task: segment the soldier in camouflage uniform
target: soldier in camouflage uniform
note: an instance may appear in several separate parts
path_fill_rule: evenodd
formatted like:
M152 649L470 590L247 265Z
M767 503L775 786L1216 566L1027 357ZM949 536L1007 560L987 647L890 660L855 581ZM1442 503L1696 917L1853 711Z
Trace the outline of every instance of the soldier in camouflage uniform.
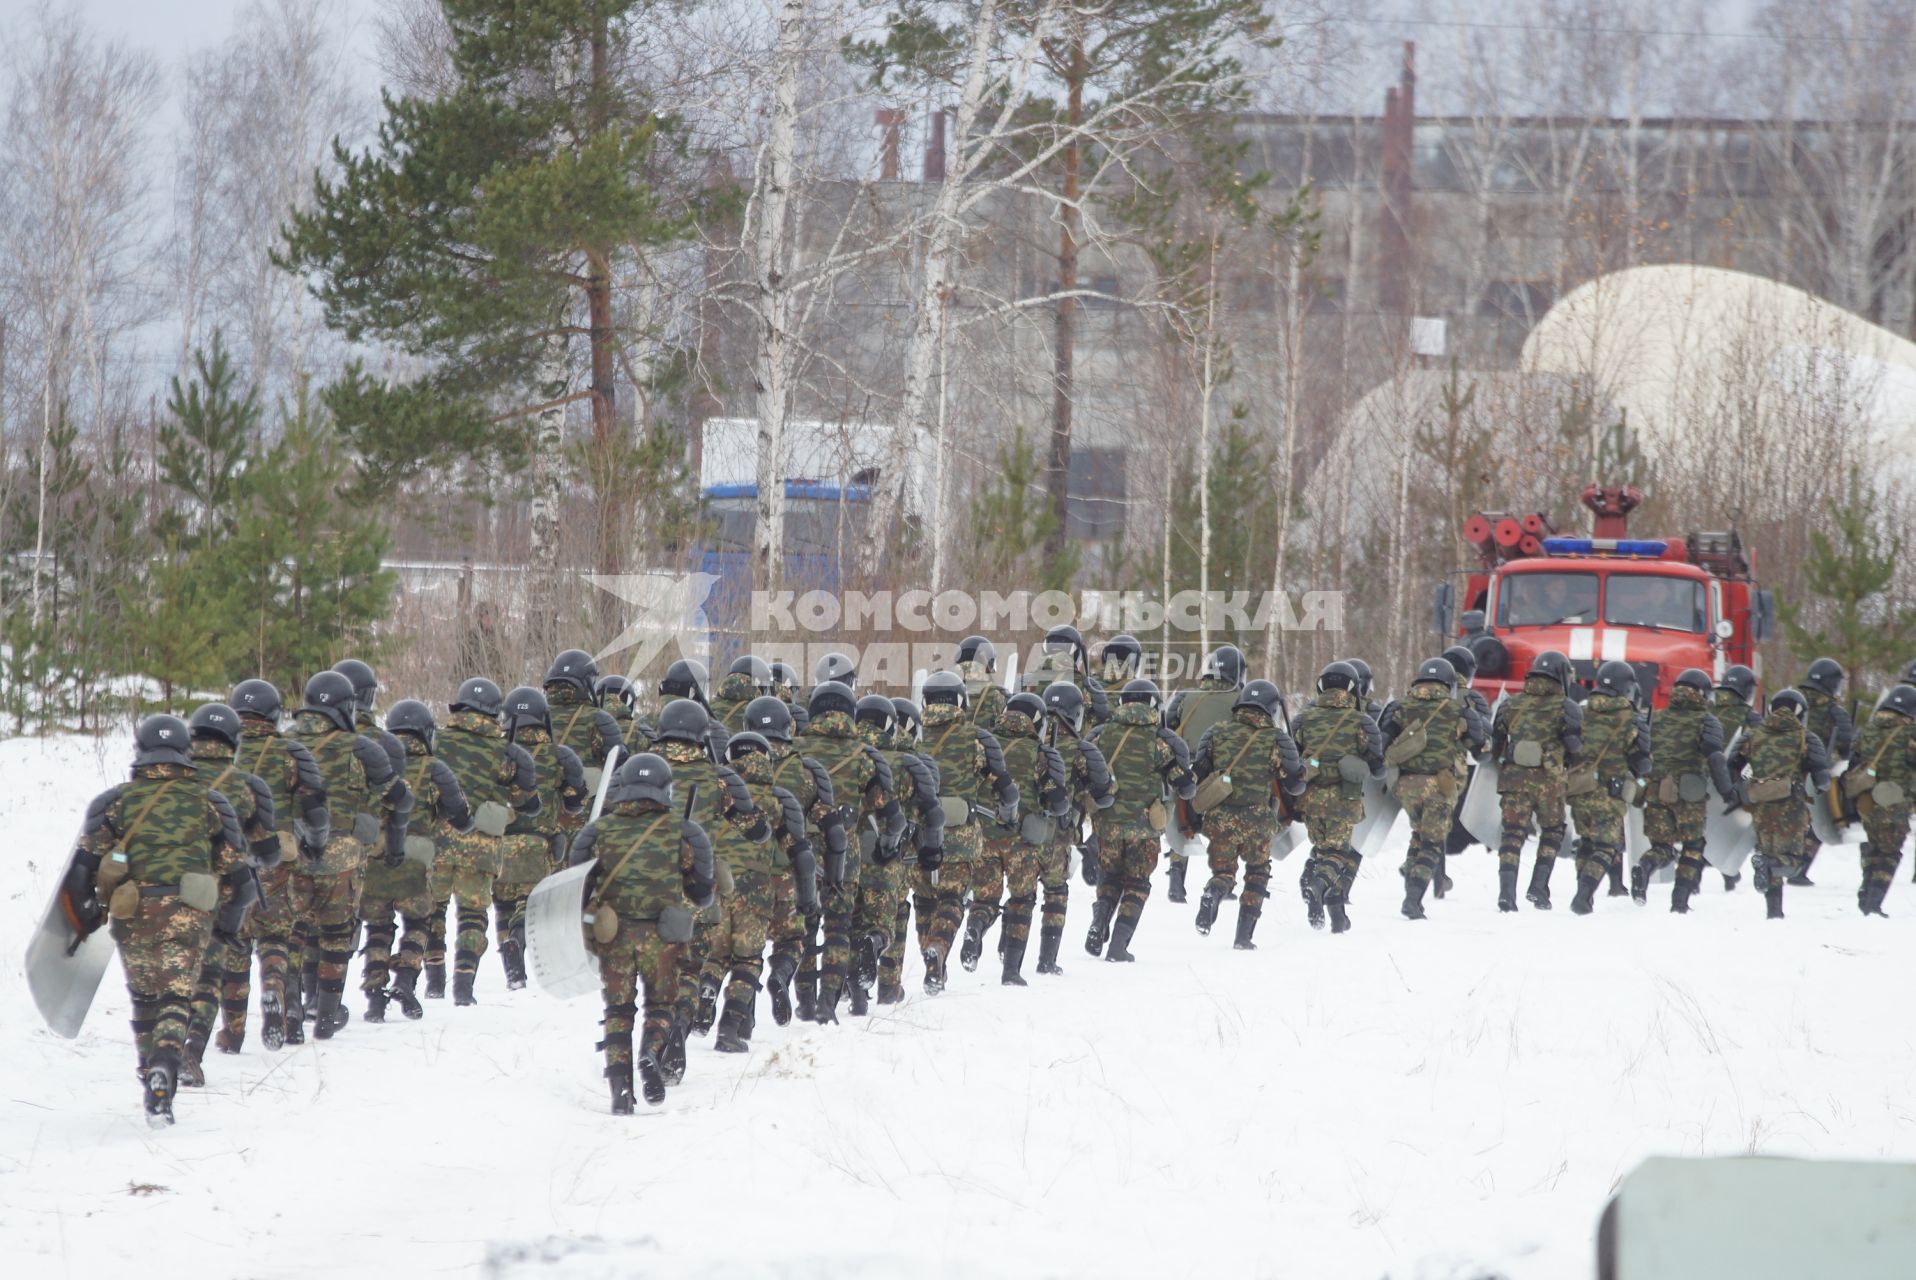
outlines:
M1312 847L1300 880L1310 926L1322 929L1327 908L1334 934L1351 928L1346 908L1361 858L1352 841L1353 828L1364 817L1363 778L1384 778L1382 735L1374 719L1358 704L1360 677L1347 661L1329 663L1317 680L1317 695L1292 724L1292 733L1305 770L1306 787L1296 806L1306 825Z
M1002 985L1024 986L1022 965L1036 903L1037 883L1045 848L1054 842L1059 822L1069 813L1070 798L1064 758L1042 741L1044 702L1034 693L1022 692L1009 699L995 730L1008 773L1017 782L1025 811L1015 827L988 822L971 880L972 898L960 960L966 970L974 972L982 956L984 936L998 917L1003 901L1004 928L998 952L1003 962Z
M1229 716L1205 729L1192 759L1197 786L1191 805L1209 842L1210 879L1203 890L1195 922L1200 933L1208 936L1224 899L1234 886L1239 865L1243 864L1244 890L1239 903L1234 949L1255 950L1253 935L1267 897L1272 858L1271 841L1280 819L1277 811L1279 790L1295 796L1305 789L1304 773L1295 743L1279 722L1282 704L1278 689L1268 681L1256 680L1237 693Z
M924 753L936 763L945 821L942 863L935 871L920 870L913 884L918 940L926 965L925 990L933 995L945 989L948 960L963 919L964 897L981 860L986 820L995 818L1002 826L1017 822L1020 791L1007 768L997 736L971 719L968 693L962 677L951 671L930 675L923 687Z
M1182 739L1161 724L1161 695L1155 682L1140 677L1125 684L1110 720L1092 730L1088 738L1103 754L1113 780L1113 805L1092 815L1099 853L1098 892L1086 941L1086 953L1120 963L1134 960L1129 948L1151 888L1150 877L1155 869L1168 802L1190 799L1196 787L1189 753Z
M236 685L229 701L239 714L242 741L235 760L242 769L266 782L273 794L273 806L282 854L277 864L261 878L262 902L250 913L234 947L227 949L221 1002L223 1026L215 1041L221 1052L238 1053L244 1040L251 962L246 949L257 941L261 973L262 1040L270 1051L279 1049L290 1035L296 1044L303 1041L302 1017L296 1008L290 1023L286 1018L289 1000L298 1001L298 972L290 959L296 921L290 886L294 867L304 860L316 860L332 836L325 784L315 760L303 744L279 733L282 699L274 685L253 678Z
M717 1019L716 1003L728 965L710 963L715 938L727 935L731 900L736 892L733 867L760 863L766 855L751 847L771 840L774 815L761 811L745 781L729 766L716 763L709 753L709 717L700 702L680 697L665 705L658 716L655 743L690 805L689 816L707 832L713 844L715 892L696 917L694 930L679 958L679 992L672 1035L668 1039L662 1065L668 1085L683 1080L686 1036L691 1032L707 1033Z
M823 937L814 1018L820 1023L836 1022L836 1005L843 994L851 972L852 932L863 871L865 834L868 830L874 850L896 850L907 821L889 765L862 737L855 722L856 705L850 688L834 680L813 687L809 700L809 721L801 740L806 753L817 759L830 775L848 835L859 834L848 842L843 869L832 867L828 852L826 878L820 889Z
M1038 973L1055 976L1064 973L1058 960L1069 899L1070 859L1073 849L1083 845L1082 857L1089 863L1097 859L1095 840L1084 837L1086 823L1095 824L1096 815L1114 804L1116 797L1114 781L1102 751L1082 735L1085 698L1074 682L1057 680L1045 688L1045 740L1063 759L1072 809L1041 856L1039 879L1044 891Z
M1488 746L1488 733L1494 716L1486 696L1472 685L1478 668L1476 658L1468 645L1452 645L1440 656L1451 664L1458 677L1460 696L1469 702L1486 731L1484 741L1469 752L1473 760L1481 759ZM1475 768L1474 762L1466 761L1464 784L1453 802L1453 817L1450 830L1438 853L1431 881L1432 897L1442 900L1450 890L1453 883L1447 873L1447 858L1451 852L1462 852L1476 843L1456 818ZM1613 892L1623 893L1620 883Z
M958 646L955 665L957 673L963 681L970 704L969 711L972 722L995 732L998 720L1005 708L1008 694L993 681L997 666L995 646L984 636L972 635L962 640Z
M1112 708L1104 684L1089 674L1088 652L1083 638L1074 626L1060 625L1049 630L1043 640L1040 658L1023 682L1028 686L1041 689L1058 680L1068 680L1076 685L1085 696L1088 719L1093 726L1103 724L1112 717Z
M701 981L724 980L724 1003L714 1047L718 1052L746 1053L755 1022L756 997L761 987L765 947L772 930L799 913L817 913L816 864L802 804L794 793L774 783L770 743L758 733L742 730L728 737L727 761L744 784L758 810L770 820L772 839L760 842L734 842L727 848L734 888L711 942Z
M1423 901L1432 880L1441 874L1441 862L1459 795L1463 789L1469 752L1482 749L1488 738L1488 724L1471 700L1458 690L1456 668L1441 656L1424 662L1418 669L1406 699L1386 705L1380 725L1386 766L1398 770L1394 795L1410 820L1411 840L1403 870L1405 893L1401 913L1410 920L1426 919Z
M1244 656L1236 646L1226 644L1208 655L1195 689L1175 693L1165 714L1166 727L1180 736L1193 756L1204 734L1214 725L1226 720L1237 705L1239 692L1245 683L1246 667ZM1167 856L1168 901L1178 904L1187 902L1187 856L1173 846ZM1195 837L1196 817L1185 805L1180 825L1188 835Z
M1492 748L1500 767L1498 783L1502 814L1499 854L1499 911L1517 911L1516 888L1523 847L1534 825L1540 837L1527 898L1537 909L1549 909L1548 882L1565 835L1566 812L1563 791L1566 765L1575 762L1581 750L1581 707L1568 693L1571 668L1566 657L1548 650L1535 658L1520 692L1499 704L1492 723Z
M1812 662L1798 687L1807 705L1807 728L1825 744L1830 761L1847 759L1854 745L1855 727L1851 716L1838 699L1846 675L1840 663L1825 656ZM1812 885L1807 875L1822 845L1810 827L1806 811L1802 865L1791 877L1789 883L1803 887Z
M561 652L548 669L541 685L548 704L553 741L575 753L585 771L585 781L589 792L596 792L601 772L615 749L624 745L625 732L615 717L596 703L594 690L601 676L595 661L582 650L572 649Z
M898 1003L903 997L901 972L907 934L910 929L912 906L908 890L913 876L936 883L942 868L945 814L940 793L941 783L937 762L917 749L923 735L922 712L907 697L891 698L891 726L879 748L899 786L909 822L901 847L916 854L911 867L896 862L891 921L887 941L873 966L868 955L859 955L854 979L858 986L878 985L878 1004ZM869 937L872 921L862 907L854 929ZM853 1012L861 1012L855 991Z
M194 995L223 886L248 873L247 842L232 806L201 777L189 754L189 727L175 716L152 716L138 726L131 779L97 796L89 805L78 846L63 886L77 928L84 934L108 922L125 971L132 1011L132 1023L149 1124L170 1124Z
M1729 765L1732 775L1747 776L1741 787L1742 802L1749 808L1756 837L1754 884L1765 896L1768 919L1783 919L1784 886L1804 865L1805 812L1809 794L1822 794L1829 786L1829 763L1823 742L1807 728L1808 706L1803 693L1789 688L1772 697L1768 714L1736 746ZM1810 779L1811 791L1805 791L1805 776Z
M367 1000L366 1021L383 1023L389 1001L397 1000L405 1017L415 1021L424 1015L416 992L429 936L428 920L433 906L431 875L437 861L440 833L463 834L473 831L473 816L462 786L448 765L432 756L437 727L428 706L411 698L395 704L388 713L387 729L400 741L407 755L403 775L415 801L405 843L405 858L397 867L380 863L369 868L358 914L367 925L362 991Z
M1120 687L1129 680L1143 675L1143 651L1140 642L1128 633L1120 633L1106 641L1100 649L1097 677L1105 688Z
M1724 728L1710 709L1711 682L1705 672L1691 667L1676 678L1667 706L1650 719L1650 764L1644 790L1644 830L1651 847L1632 870L1631 894L1638 903L1645 902L1652 873L1676 860L1678 864L1671 905L1674 912L1687 913L1690 898L1699 886L1704 860L1704 842L1708 786L1713 784L1726 803L1734 803L1736 797L1724 755Z
M448 724L434 734L434 754L452 771L473 813L473 828L465 833L441 834L430 883L436 913L443 918L446 902L456 902L454 1000L460 1007L476 1004L474 988L479 961L487 949L487 917L495 902L494 881L505 866L504 836L518 818L541 815L544 808L536 762L524 747L508 741L502 724L505 699L493 681L474 676L461 684L451 704ZM443 964L435 974L430 952L427 959L428 998L443 996Z
M1635 668L1625 662L1612 660L1600 664L1593 689L1583 704L1583 752L1578 764L1566 772L1565 795L1578 836L1576 859L1577 888L1572 901L1572 911L1580 916L1592 913L1596 889L1623 860L1626 810L1636 796L1637 780L1648 775L1652 765L1648 723L1638 708Z
M348 677L328 670L311 677L291 736L302 741L315 758L325 783L333 820L331 839L317 859L301 857L288 886L296 917L295 938L312 937L319 953L315 1036L327 1040L348 1021L342 1003L347 973L358 931L358 893L367 859L381 856L392 866L404 858L404 839L413 803L403 778L392 766L391 757L378 741L356 731L356 694Z
M906 823L895 843L883 843L869 824L860 829L859 877L850 932L853 950L847 990L853 1016L866 1016L872 987L877 983L881 959L903 927L898 916L909 909L906 899L907 853L914 854L913 865L935 867L941 865L943 815L935 765L913 752L893 750L896 712L891 698L873 694L859 697L853 718L861 740L878 754L890 771Z
M1738 663L1728 667L1710 696L1710 708L1721 724L1726 743L1738 732L1760 723L1762 716L1758 709L1757 676L1752 668ZM1741 875L1723 871L1721 875L1725 891L1734 890L1740 882Z
M649 750L649 744L640 730L640 723L636 714L637 690L625 676L610 673L596 681L594 687L594 702L611 716L616 724L626 753L630 754Z
M270 873L282 856L271 789L263 779L237 768L236 756L240 740L240 721L230 706L211 702L195 710L188 722L193 763L208 788L229 799L248 844L248 865L221 887L221 900L203 957L185 1042L178 1083L182 1087L198 1087L204 1084L203 1057L222 998L228 972L250 968L250 958L241 941L251 909L260 899L260 872ZM245 1015L245 1000L241 996L238 1013Z
M509 991L525 987L525 913L528 896L539 881L566 862L565 849L568 834L582 826L591 794L580 758L570 749L554 741L549 705L541 691L522 686L508 693L505 702L506 739L533 758L540 802L537 812L515 815L501 842L502 866L493 886L494 928Z
M773 692L774 686L771 667L764 660L744 654L733 662L711 697L710 715L729 732L738 732L745 728L745 708L756 698Z
M404 774L407 754L399 741L382 726L376 712L378 681L373 669L363 660L348 658L336 663L332 669L348 678L354 689L354 724L359 733L376 741L386 753L395 774ZM303 983L308 992L315 989L318 960L317 950L309 945L306 950ZM370 860L357 870L351 889L351 898L357 903L363 901L365 880L372 870ZM304 1011L307 1021L316 1017L316 1006L309 1000ZM354 931L356 946L359 930L356 924Z
M1899 865L1909 832L1911 800L1916 797L1916 686L1901 684L1891 689L1860 729L1843 785L1845 793L1858 814L1866 837L1861 849L1863 879L1857 898L1862 914L1884 916L1883 905Z
M715 880L710 839L697 822L682 820L674 808L673 775L667 762L653 753L640 753L621 765L600 818L587 824L572 841L570 855L575 865L596 858L599 864L589 884L586 904L590 947L599 959L605 1011L605 1036L598 1046L604 1053L613 1115L633 1112L633 1024L643 998L643 1031L637 1062L644 1096L650 1105L663 1103L667 1083L663 1063L674 1034L674 1009L679 990L680 952L690 939L691 908L709 903Z
M843 875L848 839L843 813L837 805L832 777L818 760L793 750L794 710L778 696L761 696L748 704L743 718L748 731L759 733L770 744L773 783L795 795L804 813L815 860L823 862L818 874ZM812 955L812 977L799 986L799 1020L814 1021L816 1006L816 939L823 911L815 905L809 912L794 911L771 921L769 934L773 949L765 985L776 1025L787 1025L793 1014L791 984L808 955Z

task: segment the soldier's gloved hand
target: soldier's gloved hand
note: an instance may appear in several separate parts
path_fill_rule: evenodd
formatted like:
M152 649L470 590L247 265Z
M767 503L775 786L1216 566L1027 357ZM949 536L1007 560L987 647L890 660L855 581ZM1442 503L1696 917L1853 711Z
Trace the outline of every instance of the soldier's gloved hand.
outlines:
M828 850L823 867L823 884L828 890L837 891L844 886L846 866L846 852Z
M1734 809L1740 803L1740 797L1733 787L1732 789L1721 791L1719 793L1727 809Z
M999 800L996 817L999 824L1009 826L1016 824L1018 820L1018 800Z

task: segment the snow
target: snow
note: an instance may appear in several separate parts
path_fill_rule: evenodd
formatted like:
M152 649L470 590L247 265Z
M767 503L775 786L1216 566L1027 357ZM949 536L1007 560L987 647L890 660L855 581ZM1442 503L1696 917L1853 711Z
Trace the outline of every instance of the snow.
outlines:
M1092 961L1081 950L1091 894L1074 884L1063 976L1003 991L989 963L935 999L919 995L836 1028L775 1028L763 1008L752 1055L739 1061L695 1041L688 1081L659 1109L617 1122L606 1113L595 1002L505 992L494 956L483 966L476 1010L430 1001L422 1023L352 1024L335 1041L266 1054L253 1032L241 1057L208 1056L209 1088L182 1096L174 1129L150 1131L141 1117L117 964L80 1039L63 1042L40 1027L17 960L89 797L120 774L123 745L63 738L0 742L0 828L9 833L15 870L0 900L0 944L10 969L0 1005L8 1043L0 1073L0 1230L13 1276L317 1276L369 1274L592 1278L640 1274L746 1277L1216 1274L1450 1280L1589 1276L1597 1214L1618 1180L1646 1155L1751 1154L1916 1158L1916 1039L1897 987L1916 962L1910 887L1897 885L1888 922L1855 914L1855 849L1826 851L1813 890L1792 890L1786 923L1767 923L1749 887L1725 895L1714 873L1690 917L1602 898L1594 918L1569 916L1567 867L1558 869L1558 910L1499 918L1489 856L1453 859L1457 891L1418 926L1398 917L1400 836L1362 870L1347 938L1308 931L1296 890L1297 856L1280 867L1255 954L1231 951L1232 903L1209 939L1157 887L1127 967Z

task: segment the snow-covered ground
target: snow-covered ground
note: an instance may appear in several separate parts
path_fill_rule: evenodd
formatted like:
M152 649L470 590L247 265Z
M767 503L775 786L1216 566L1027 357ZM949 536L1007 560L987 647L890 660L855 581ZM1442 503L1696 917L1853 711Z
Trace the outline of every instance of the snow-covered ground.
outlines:
M1855 849L1830 850L1776 925L1747 886L1725 895L1715 875L1689 918L1606 898L1592 919L1568 914L1568 871L1559 868L1557 911L1499 918L1489 856L1452 860L1459 891L1417 926L1398 917L1397 844L1363 869L1347 938L1309 932L1296 894L1296 859L1282 867L1254 955L1230 950L1233 905L1207 940L1159 893L1148 906L1131 967L1090 961L1080 949L1090 895L1074 889L1065 976L1007 992L985 968L934 1000L921 995L844 1026L777 1029L763 1012L753 1054L739 1061L695 1043L688 1081L658 1110L617 1122L606 1113L594 1002L507 992L489 954L475 1010L432 1001L422 1023L353 1024L330 1044L209 1059L210 1087L183 1095L172 1130L143 1123L117 964L80 1039L65 1042L40 1027L18 961L89 795L119 775L123 746L67 739L0 742L0 821L12 862L0 900L0 943L9 975L0 996L0 1231L8 1277L389 1275L834 1277L1019 1275L1570 1278L1591 1274L1596 1217L1614 1185L1645 1155L1761 1153L1916 1159L1916 1033L1905 988L1916 957L1916 890L1900 882L1887 921L1857 917Z

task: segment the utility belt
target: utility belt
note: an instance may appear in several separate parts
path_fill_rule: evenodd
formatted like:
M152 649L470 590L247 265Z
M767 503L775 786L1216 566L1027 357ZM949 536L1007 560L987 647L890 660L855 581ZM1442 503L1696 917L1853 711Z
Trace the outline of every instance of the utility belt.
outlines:
M186 905L202 911L211 912L219 906L219 879L209 873L190 872L183 875L179 882L167 884L143 884L133 881L123 881L113 889L108 902L109 914L113 919L126 920L136 917L141 899L177 897Z

